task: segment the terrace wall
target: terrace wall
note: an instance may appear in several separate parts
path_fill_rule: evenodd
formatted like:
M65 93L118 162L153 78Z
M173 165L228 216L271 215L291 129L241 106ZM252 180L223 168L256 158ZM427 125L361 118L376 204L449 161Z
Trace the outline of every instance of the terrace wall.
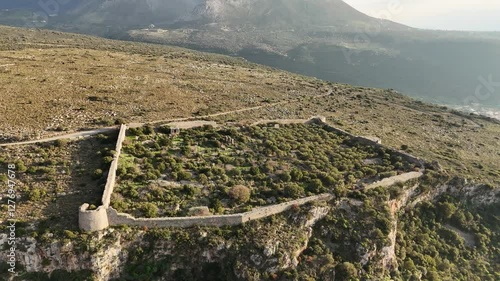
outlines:
M329 194L321 194L284 203L265 207L255 208L251 211L239 214L223 215L184 217L147 218L135 218L129 214L119 213L111 207L107 209L107 214L109 222L109 225L126 225L148 227L189 227L197 225L198 226L218 226L235 225L254 220L263 218L284 212L295 205L299 206L313 201L328 200L333 198L333 196Z
M111 196L113 192L116 181L116 173L123 143L124 139L125 141L127 126L125 125L121 125L119 133L115 150L116 152L111 163L110 168L108 174L106 185L103 193L102 200L102 205L106 208L108 208L110 204Z

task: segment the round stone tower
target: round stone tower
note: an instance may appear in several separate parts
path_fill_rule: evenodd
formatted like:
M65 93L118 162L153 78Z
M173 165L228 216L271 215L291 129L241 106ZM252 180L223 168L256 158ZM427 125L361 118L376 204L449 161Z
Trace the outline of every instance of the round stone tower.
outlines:
M79 212L79 226L81 230L89 232L102 230L107 228L109 225L106 209L104 206L100 206L95 210L88 210L89 204L85 203L80 207Z

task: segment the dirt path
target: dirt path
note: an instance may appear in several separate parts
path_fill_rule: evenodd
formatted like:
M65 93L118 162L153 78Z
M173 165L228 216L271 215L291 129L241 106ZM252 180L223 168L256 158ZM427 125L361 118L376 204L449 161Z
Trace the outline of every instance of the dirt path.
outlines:
M88 131L76 132L47 138L36 140L25 141L12 143L0 144L0 147L6 147L8 146L23 145L41 143L55 141L61 139L71 139L90 136L108 132L113 131L119 129L116 127L105 127L107 128L102 128Z
M475 236L473 234L465 232L459 229L448 224L446 224L443 226L457 233L464 241L465 245L471 248L475 246L476 244L475 240Z
M78 47L78 45L60 44L41 43L31 43L19 42L15 44L21 45L32 46L34 47L39 46L43 46L61 48L74 48ZM0 44L0 46L6 46L10 44L8 44Z
M372 189L373 189L380 186L383 187L388 187L400 182L403 183L413 179L419 178L423 176L423 172L410 172L396 176L385 178L381 180L371 184L364 187L365 190Z
M284 104L294 103L299 101L298 99L290 101L284 101L257 106L245 108L222 112L199 116L169 119L164 120L160 120L144 123L131 123L127 125L130 128L135 128L144 126L146 124L156 124L176 122L184 121L188 121L206 118L215 117L237 113L260 109L267 107L271 107ZM106 128L101 128L87 131L75 132L43 139L1 144L0 143L0 147L3 147L19 145L35 144L40 143L49 142L61 139L71 139L90 136L95 135L102 133L118 130L118 127L104 127ZM317 98L327 96L331 94L331 91L330 93L314 96Z

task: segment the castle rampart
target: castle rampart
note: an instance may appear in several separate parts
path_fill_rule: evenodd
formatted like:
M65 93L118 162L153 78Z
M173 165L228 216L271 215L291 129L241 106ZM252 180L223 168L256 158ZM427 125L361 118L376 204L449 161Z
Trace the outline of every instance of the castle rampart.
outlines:
M89 204L84 204L80 207L79 220L79 225L82 230L87 231L96 231L104 229L110 226L123 225L151 227L189 227L197 225L200 226L216 226L235 225L267 217L281 213L289 209L293 206L299 206L310 202L319 201L324 201L332 199L334 195L328 194L321 194L274 205L255 208L248 212L238 214L184 217L144 218L137 218L125 213L119 213L110 206L111 197L116 183L116 172L121 152L122 144L126 135L127 126L121 125L116 147L116 153L111 164L105 188L102 199L102 205L95 210L88 210ZM364 137L357 136L327 124L325 117L315 117L308 120L303 120L299 119L280 122L269 120L258 124L269 123L287 124L300 123L318 123L324 125L327 129L342 135L348 136L355 141L365 144L391 150L394 154L400 156L407 161L414 164L419 165L424 169L424 161L407 153L392 149L381 145L379 141ZM403 182L420 177L422 172L412 172L385 179L368 186L370 188L379 186L386 187L394 184L398 182ZM199 125L197 122L192 124L184 124L188 127L195 127Z
M79 210L79 228L85 231L95 231L104 229L110 226L109 225L107 210L110 204L111 197L116 181L116 172L123 142L125 138L127 126L125 125L121 125L115 149L116 152L111 163L105 187L102 198L102 205L95 210L88 210L89 204L86 203L81 206Z
M79 226L81 230L88 231L95 231L102 230L109 227L108 217L106 208L103 206L98 207L96 210L88 210L89 204L85 203L80 207L79 212Z
M110 204L111 196L113 192L116 181L116 172L118 167L119 159L121 152L122 146L125 139L127 129L126 125L121 125L119 133L115 150L116 152L111 163L105 187L102 198L102 203L105 208L108 208Z
M197 225L200 226L216 226L235 225L254 220L263 218L284 212L295 205L298 206L303 205L307 203L316 201L329 200L334 197L330 194L321 194L270 206L254 208L254 209L248 212L237 214L204 216L182 217L147 218L135 218L129 214L119 213L111 207L107 209L107 214L109 221L109 225L125 225L149 227L189 227Z

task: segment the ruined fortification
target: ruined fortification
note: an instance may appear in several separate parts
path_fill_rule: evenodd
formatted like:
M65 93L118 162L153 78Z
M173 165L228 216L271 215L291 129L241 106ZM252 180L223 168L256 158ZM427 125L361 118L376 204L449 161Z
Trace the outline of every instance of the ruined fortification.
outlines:
M348 132L338 128L332 126L327 123L324 117L318 116L320 117L314 117L307 121L307 123L315 123L324 125L327 129L340 135L348 136L350 138L354 141L365 145L374 146L379 148L383 148L390 151L393 154L402 157L402 159L410 163L420 166L421 168L425 168L425 161L419 158L405 152L398 150L382 145L381 141L378 139L370 137L360 136L354 135Z
M120 225L124 225L148 227L188 227L197 225L200 226L215 226L236 225L278 214L283 212L289 209L293 206L299 206L310 202L331 200L334 197L330 194L322 194L299 199L284 203L263 207L255 208L248 212L236 214L184 217L142 218L136 218L128 214L118 212L110 206L111 198L116 181L116 173L123 142L125 139L127 127L123 124L120 129L116 146L116 153L110 167L105 188L102 197L102 205L95 210L89 210L89 204L86 203L81 206L79 212L79 228L85 231L96 231L104 229L110 226ZM278 120L270 120L261 122L257 124L273 123L282 124L315 123L324 125L327 130L330 130L338 134L347 136L355 141L368 145L382 147L389 150L396 155L400 156L407 161L414 164L419 165L424 168L425 164L423 160L403 152L382 146L379 140L366 137L355 136L343 130L330 126L324 117L314 117L310 119ZM368 188L383 186L389 186L399 182L403 182L420 177L424 173L418 172L408 173L388 178L368 186ZM199 126L199 123L190 123L182 128L189 128Z
M284 203L263 207L255 208L252 210L244 213L225 215L197 216L189 217L176 217L154 218L135 218L129 214L119 213L111 207L107 209L107 213L109 221L109 225L122 225L124 224L134 226L157 227L188 227L197 225L200 226L216 226L235 225L250 221L259 219L278 214L287 210L293 206L299 206L310 202L328 200L332 199L334 197L329 194L322 194L299 199Z
M109 207L114 187L116 183L116 173L123 142L125 139L127 127L126 125L121 125L119 132L115 150L116 152L111 163L105 187L102 198L102 205L95 210L88 210L90 205L86 203L79 207L79 228L85 231L95 231L104 229L109 227L109 223L107 214L107 210Z

